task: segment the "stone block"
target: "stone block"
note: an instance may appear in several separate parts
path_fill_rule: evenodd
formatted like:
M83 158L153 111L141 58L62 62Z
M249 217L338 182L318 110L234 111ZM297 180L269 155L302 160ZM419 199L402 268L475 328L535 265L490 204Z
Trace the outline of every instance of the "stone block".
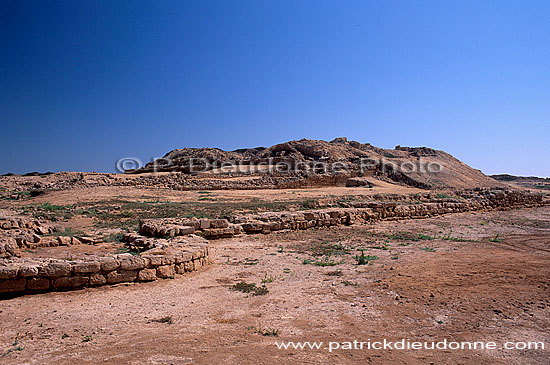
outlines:
M91 275L89 281L89 285L92 286L102 285L106 283L107 280L106 279L104 275L99 273L94 273L96 274Z
M9 257L14 256L16 252L18 245L15 239L7 237L7 238L0 239L0 256Z
M159 266L163 264L163 256L159 255L150 255L148 256L144 256L144 258L148 260L148 266Z
M185 272L189 272L194 271L194 267L192 259L191 261L190 261L183 263Z
M18 275L21 277L31 277L38 276L40 266L37 264L23 264L19 269Z
M234 231L234 235L239 235L243 233L243 229L241 225L235 225L232 227Z
M14 265L10 265L8 266L0 266L0 279L12 279L16 277L17 275L18 269L19 267Z
M229 227L229 222L225 219L211 219L210 222L210 227L213 228L225 228Z
M147 264L147 260L139 256L136 256L128 254L129 255L119 255L118 258L120 262L120 268L123 270L137 270L145 268Z
M234 228L230 227L226 228L212 228L203 230L203 234L205 238L216 239L214 238L232 237L234 234Z
M203 218L204 219L200 219L199 223L200 225L200 229L206 229L210 228L210 221L209 219Z
M195 260L200 258L203 257L204 253L204 251L199 249L195 249L192 253L192 259Z
M73 264L73 269L74 273L78 274L83 273L96 273L100 271L101 267L100 263L96 261L91 261L87 262L78 262Z
M101 268L102 271L107 272L109 271L113 271L119 268L120 264L119 262L116 258L107 256L105 257L101 257L99 260Z
M84 244L91 245L95 244L95 242L93 238L84 236L82 236L78 239Z
M183 263L179 263L181 264L176 264L175 266L175 270L177 274L184 274L185 270L185 264Z
M79 276L69 276L65 277L59 277L53 281L53 289L71 289L80 288L88 284L89 277Z
M65 236L61 236L57 237L58 244L61 246L67 246L71 245L71 237Z
M192 254L188 252L184 252L186 253L181 253L180 255L176 256L175 261L176 264L180 264L186 262L188 262L192 260Z
M195 269L196 270L200 269L202 267L202 263L201 259L195 259L197 260L193 260L193 262Z
M177 226L178 233L176 234L181 235L187 235L192 234L195 232L195 228L191 226L179 226L178 228Z
M156 268L156 275L160 278L169 278L174 276L175 274L175 269L174 265L164 265Z
M50 288L50 279L44 278L28 278L26 288L29 290L45 290Z
M0 280L0 293L4 293L21 292L25 290L27 281L24 277L19 279L12 279Z
M152 281L157 280L157 270L155 269L142 269L138 274L138 278L137 276L138 281Z
M127 271L124 270L120 271L113 271L108 273L106 278L108 284L114 284L124 282L132 282L136 280L137 276L137 271Z
M37 234L44 235L45 235L49 233L49 231L48 227L40 225L34 229Z
M261 232L263 228L262 223L258 222L247 222L249 223L244 223L242 226L243 230L247 233L257 233Z
M45 277L49 277L53 278L58 277L68 276L71 274L72 268L71 264L67 262L60 261L58 262L51 262L39 268L39 275Z

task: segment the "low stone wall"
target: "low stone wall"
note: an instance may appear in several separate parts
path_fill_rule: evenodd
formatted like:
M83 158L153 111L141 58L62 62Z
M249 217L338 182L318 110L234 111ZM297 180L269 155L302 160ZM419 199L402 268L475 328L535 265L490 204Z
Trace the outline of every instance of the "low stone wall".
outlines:
M138 281L139 282L152 281L162 278L172 278L177 275L195 271L208 264L208 246L206 241L199 237L192 237L185 241L172 242L159 239L158 245L150 250L138 255L134 255L129 253L105 256L91 256L83 260L68 261L51 259L38 261L34 260L15 258L10 259L0 266L0 295L39 292L55 290L70 290L88 287Z
M196 218L189 219L169 218L165 219L155 219L143 221L139 230L140 235L148 237L160 237L158 238L181 236L196 233L208 239L230 237L243 233L241 225L229 223L227 219L210 219L204 218L200 219ZM141 239L137 236L130 236L125 239L129 242L133 242Z
M244 233L251 234L264 233L288 229L294 230L341 225L349 225L355 223L365 223L383 220L414 219L425 218L444 214L471 211L517 208L539 206L545 204L541 195L508 190L488 190L479 189L460 192L457 197L439 197L435 194L428 193L418 197L395 196L395 201L373 201L349 202L350 208L335 208L290 212L267 212L255 214L248 214L231 217L230 221L223 219L180 219L176 218L149 220L144 222L140 231L142 235L153 237L175 236L187 232L193 232L209 239L231 237ZM133 240L140 242L144 239L134 235Z
M508 190L479 190L463 192L456 198L435 198L430 202L423 202L404 204L400 204L396 202L366 202L367 207L359 208L335 208L311 211L295 212L271 212L240 216L234 217L233 222L241 225L244 232L249 234L260 233L269 233L273 231L288 229L294 230L337 225L349 225L355 223L375 222L381 220L393 220L426 218L443 214L482 210L507 209L540 206L545 204L541 195L524 193Z

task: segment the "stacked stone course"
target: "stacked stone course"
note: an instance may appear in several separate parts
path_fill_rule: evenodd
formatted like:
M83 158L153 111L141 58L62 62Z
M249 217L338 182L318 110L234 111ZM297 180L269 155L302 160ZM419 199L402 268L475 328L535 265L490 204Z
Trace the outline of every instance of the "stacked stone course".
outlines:
M173 243L167 242L139 255L134 255L129 253L106 256L91 256L83 260L72 261L51 259L45 260L34 260L14 258L5 261L0 267L0 294L31 292L40 292L52 290L69 290L108 284L139 281L152 281L161 278L171 278L175 276L198 270L208 264L208 248L207 241L199 237L191 237L186 241L181 241Z
M176 236L183 232L193 232L209 239L232 237L243 233L250 234L268 233L281 230L302 230L315 227L325 227L339 225L350 225L356 223L369 223L382 220L419 219L445 214L471 211L490 210L503 210L524 207L532 207L544 205L543 196L536 194L531 194L510 190L491 190L477 189L458 193L456 197L439 197L435 194L429 193L419 197L416 201L405 196L385 197L386 201L379 201L348 203L352 207L289 212L267 212L255 214L238 215L231 217L230 221L223 219L180 219L176 218L148 220L142 225L140 233L145 236L153 237Z

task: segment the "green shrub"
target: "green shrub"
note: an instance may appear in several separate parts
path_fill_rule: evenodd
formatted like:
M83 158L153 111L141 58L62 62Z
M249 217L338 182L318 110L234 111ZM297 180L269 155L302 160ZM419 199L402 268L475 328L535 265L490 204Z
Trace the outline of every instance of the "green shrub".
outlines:
M356 264L359 265L366 265L370 263L372 261L377 260L380 258L377 256L365 255L363 250L361 250L361 255L357 255L353 258L356 260Z

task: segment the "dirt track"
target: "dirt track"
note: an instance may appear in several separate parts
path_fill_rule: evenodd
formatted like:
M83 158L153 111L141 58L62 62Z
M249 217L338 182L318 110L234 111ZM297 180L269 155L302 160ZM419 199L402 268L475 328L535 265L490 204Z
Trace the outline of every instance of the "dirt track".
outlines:
M549 346L550 208L449 215L433 219L381 223L371 226L346 227L338 229L279 233L213 241L214 264L204 271L172 280L20 297L0 302L0 341L1 363L71 364L114 363L124 364L247 363L394 363L413 364L440 363L543 364L548 360L549 351L406 351L342 350L329 353L323 350L277 350L274 341L342 341L409 338L414 340L543 341ZM330 241L355 248L350 254L339 257L344 263L326 267L302 263L304 259L313 258L311 245ZM255 297L229 289L232 285L242 280L258 284L266 277L275 279L266 284L269 294ZM387 241L388 249L367 248L368 254L380 257L370 265L354 265L354 250ZM451 230L453 237L477 242L463 242L440 239L413 241L400 236L422 233L444 236ZM259 327L278 330L278 336L262 336L253 330ZM153 321L172 315L173 324ZM488 242L498 233L503 242Z

